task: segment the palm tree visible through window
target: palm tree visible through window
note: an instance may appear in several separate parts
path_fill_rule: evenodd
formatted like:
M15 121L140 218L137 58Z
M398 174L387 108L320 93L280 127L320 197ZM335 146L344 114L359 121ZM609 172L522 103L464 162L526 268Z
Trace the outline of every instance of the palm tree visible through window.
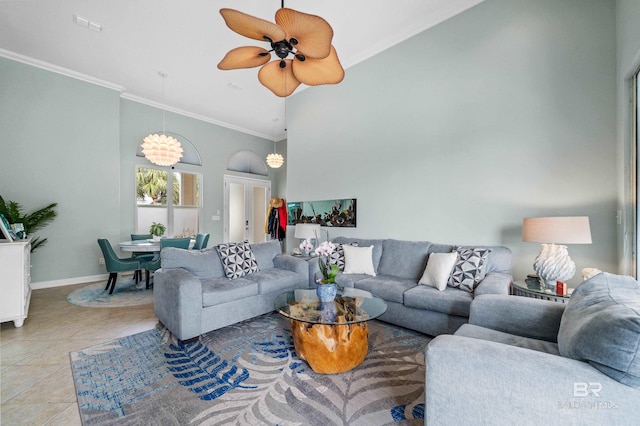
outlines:
M173 170L169 172L161 169L138 167L136 171L136 220L138 233L146 233L151 223L156 222L167 225L167 235L173 236L178 235L192 236L199 232L201 219L200 183L201 179L200 174L181 172Z

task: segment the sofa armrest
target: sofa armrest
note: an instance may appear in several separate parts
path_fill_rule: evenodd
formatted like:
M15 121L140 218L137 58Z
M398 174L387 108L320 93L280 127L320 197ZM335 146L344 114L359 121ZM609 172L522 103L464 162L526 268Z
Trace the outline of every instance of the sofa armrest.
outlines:
M174 269L159 269L154 274L154 311L159 320L180 340L187 340L199 336L201 332L201 315L203 307L201 280L185 269L176 268Z
M509 295L512 279L512 275L500 272L491 272L486 274L484 278L474 290L474 297L483 294L500 294Z
M560 303L539 299L516 296L494 295L479 295L472 301L470 313L469 323L480 326L520 336L556 342L561 318L566 305Z
M281 254L274 257L273 262L275 267L281 269L288 270L294 272L303 276L308 280L309 274L309 267L308 263L304 260L300 258L294 256L283 254Z
M640 390L622 384L603 374L587 363L568 358L499 343L459 336L441 335L431 340L426 349L426 390L425 424L436 425L470 425L563 424L636 424L640 414Z

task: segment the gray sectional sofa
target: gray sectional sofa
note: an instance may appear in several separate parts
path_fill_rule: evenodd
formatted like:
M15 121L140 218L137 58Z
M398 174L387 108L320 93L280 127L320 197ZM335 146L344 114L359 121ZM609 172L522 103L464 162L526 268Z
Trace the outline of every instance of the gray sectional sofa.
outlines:
M387 311L378 319L434 336L441 334L452 334L462 325L468 322L471 303L476 296L486 294L497 294L508 295L512 278L510 271L512 256L510 249L499 246L483 246L491 250L486 260L484 277L473 293L448 286L443 292L431 286L418 285L426 266L429 255L436 252L441 253L451 252L455 245L433 243L426 241L406 241L390 239L370 239L337 237L332 241L336 244L356 244L360 247L373 246L373 265L377 276L339 273L336 279L338 285L367 291L385 300L387 304ZM311 287L321 277L317 258L309 261L309 282Z
M513 296L483 295L473 300L469 322L452 335L442 335L433 339L426 348L426 390L425 424L434 425L513 425L517 424L576 425L626 425L639 424L640 414L640 284L631 277L602 273L579 285L567 304L537 299Z
M215 247L201 251L166 248L161 251L161 268L154 273L154 309L159 321L173 333L179 340L186 341L196 338L204 333L273 311L275 297L284 292L299 288L308 288L308 264L303 260L290 256L282 255L280 243L276 240L249 245L258 265L258 271L250 273L243 277L231 279L227 278L218 252Z

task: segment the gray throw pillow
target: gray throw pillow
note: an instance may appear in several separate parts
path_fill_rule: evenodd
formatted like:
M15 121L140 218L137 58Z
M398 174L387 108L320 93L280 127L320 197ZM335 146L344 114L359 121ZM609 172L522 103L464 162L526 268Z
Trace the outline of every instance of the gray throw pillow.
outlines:
M632 387L640 389L640 285L633 277L601 273L582 283L573 293L562 317L558 335L558 344L559 352L563 356L588 362L594 367L613 379Z

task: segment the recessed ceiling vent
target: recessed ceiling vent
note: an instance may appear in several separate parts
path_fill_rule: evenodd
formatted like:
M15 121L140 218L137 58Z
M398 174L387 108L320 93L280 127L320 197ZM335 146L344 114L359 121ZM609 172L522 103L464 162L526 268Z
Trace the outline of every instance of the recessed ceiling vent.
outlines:
M94 21L92 21L87 18L74 14L73 17L73 22L83 27L97 32L101 32L102 28L102 25Z

